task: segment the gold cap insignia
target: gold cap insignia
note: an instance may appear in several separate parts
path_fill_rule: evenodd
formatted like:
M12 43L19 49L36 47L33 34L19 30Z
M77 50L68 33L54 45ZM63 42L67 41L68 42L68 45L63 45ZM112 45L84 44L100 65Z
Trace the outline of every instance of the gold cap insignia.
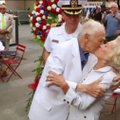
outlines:
M78 1L76 0L71 0L70 3L71 7L74 8L78 6Z

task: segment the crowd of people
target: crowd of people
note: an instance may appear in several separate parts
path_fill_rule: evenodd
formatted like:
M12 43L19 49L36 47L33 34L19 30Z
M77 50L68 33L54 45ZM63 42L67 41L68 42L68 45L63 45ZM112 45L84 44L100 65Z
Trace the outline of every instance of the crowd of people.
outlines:
M105 5L97 6L96 5L96 9L89 14L89 18L91 18L104 24L106 29L106 40L109 41L110 41L116 38L120 33L120 15L117 3L113 2L110 2L110 4L106 6Z
M62 15L64 20L65 20L64 24L59 27L53 27L50 31L45 42L43 51L44 69L39 83L32 102L30 110L28 115L30 120L83 120L99 120L101 110L104 108L105 102L112 94L114 90L120 86L120 77L119 73L120 69L120 46L119 48L120 41L120 37L116 36L112 41L105 38L118 34L119 26L120 23L119 18L118 6L115 2L111 2L110 13L106 14L106 11L104 11L104 15L102 21L89 20L82 25L80 22L82 14L82 9L83 7L80 0L59 0L58 4L63 11ZM106 28L103 23L103 21L107 21ZM112 34L109 36L108 35L108 33ZM109 26L112 25L112 28Z

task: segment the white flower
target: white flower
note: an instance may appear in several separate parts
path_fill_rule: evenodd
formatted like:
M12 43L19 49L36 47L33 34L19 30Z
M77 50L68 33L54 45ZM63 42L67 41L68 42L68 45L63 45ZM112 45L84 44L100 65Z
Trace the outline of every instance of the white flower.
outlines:
M42 2L44 1L39 1L40 4L44 3Z
M38 27L41 25L39 23L35 23L35 26Z
M40 13L36 12L36 16L40 15L38 14Z
M33 26L31 22L30 25L31 28Z
M61 22L62 20L62 15L60 14L58 14L58 22Z
M45 30L47 28L46 25L43 25L43 30Z
M60 10L61 9L57 7L56 10L56 12L59 12Z
M62 15L60 14L58 14L58 18L62 18Z
M46 19L46 16L44 15L43 14L42 19Z
M49 12L51 10L51 6L48 6L47 9Z
M36 12L37 11L32 11L32 14L35 14Z
M37 39L40 39L40 37L41 36L37 35Z
M34 20L33 19L33 17L30 17L30 21Z
M44 10L41 10L40 13L43 14L44 12Z
M36 7L38 6L34 6L34 9L38 8Z
M36 27L32 27L33 31L37 30L36 29Z
M41 5L38 5L37 8L40 8Z
M32 17L29 15L28 13L28 17Z
M42 19L39 17L37 17L36 20L39 21Z
M57 7L56 4L52 4L52 8L55 9Z
M62 18L58 18L58 22L61 22L62 20Z

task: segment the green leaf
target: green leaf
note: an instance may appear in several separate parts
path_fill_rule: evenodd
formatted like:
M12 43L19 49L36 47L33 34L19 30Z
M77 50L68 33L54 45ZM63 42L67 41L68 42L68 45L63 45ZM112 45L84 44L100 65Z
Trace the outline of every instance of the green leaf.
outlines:
M35 40L42 48L44 44L44 41L43 41L36 36L35 35Z

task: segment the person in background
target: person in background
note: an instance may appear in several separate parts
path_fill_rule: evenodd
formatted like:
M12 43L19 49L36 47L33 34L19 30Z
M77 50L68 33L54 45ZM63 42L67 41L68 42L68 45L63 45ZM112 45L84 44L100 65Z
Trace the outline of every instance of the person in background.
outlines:
M92 19L93 19L97 21L101 22L102 18L101 6L100 8L100 6L96 6L96 8L93 12L92 17L91 15Z
M120 13L118 11L118 7L117 3L113 2L111 2L110 13L105 15L104 14L103 23L106 23L106 37L107 41L110 41L116 38L117 37L116 32L116 31L120 29Z
M49 55L52 51L54 47L58 44L62 42L71 40L72 37L77 37L82 28L82 24L81 26L80 21L82 11L82 7L83 8L80 1L78 0L59 0L58 5L59 6L60 6L63 12L62 11L62 16L65 22L60 26L59 27L55 27L51 28L50 32L49 33L44 44L43 55L42 53L44 63L45 63Z
M1 4L3 5L0 5L1 6L0 9L1 9L0 12L0 22L1 20L0 25L0 40L3 44L5 46L5 50L9 50L9 44L10 40L12 37L13 23L13 18L10 14L6 13L6 9L7 9L5 4Z

